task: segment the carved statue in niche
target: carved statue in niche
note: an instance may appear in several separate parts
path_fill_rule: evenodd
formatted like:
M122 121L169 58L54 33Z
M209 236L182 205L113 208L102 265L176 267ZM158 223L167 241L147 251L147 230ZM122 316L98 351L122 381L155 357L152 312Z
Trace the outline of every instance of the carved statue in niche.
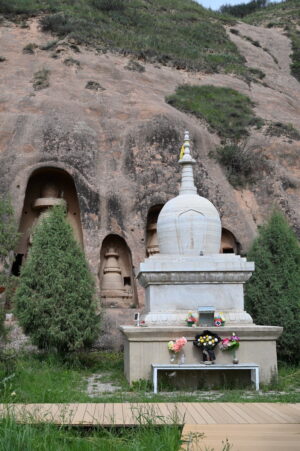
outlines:
M44 185L41 191L41 196L35 200L32 206L33 210L37 211L38 215L34 222L32 226L32 230L29 237L29 244L31 246L35 228L49 215L51 207L57 205L66 206L66 202L63 198L59 197L60 195L59 189L55 183L48 182Z
M124 262L120 261L120 256L116 247L111 246L107 248L104 254L104 261L102 273L101 292L101 298L104 305L112 307L127 307L132 303L133 295L130 276L125 276Z
M153 221L148 224L147 231L147 247L146 245L147 255L150 256L159 253L159 247L157 235L157 222Z

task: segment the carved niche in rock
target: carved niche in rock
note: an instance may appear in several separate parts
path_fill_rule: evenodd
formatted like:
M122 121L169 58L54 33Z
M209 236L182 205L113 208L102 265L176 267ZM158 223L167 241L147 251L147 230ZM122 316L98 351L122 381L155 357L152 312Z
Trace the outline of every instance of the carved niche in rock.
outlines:
M220 252L223 253L230 253L239 254L240 252L240 244L236 239L232 232L224 228L222 228L221 243L221 247Z
M163 206L164 205L157 205L150 208L148 214L147 218L146 233L146 256L148 257L155 254L159 253L159 247L157 235L157 222L158 216Z
M19 275L21 266L28 253L28 248L31 244L35 227L49 213L49 209L55 205L63 205L67 206L67 219L73 230L75 239L82 246L83 242L80 218L80 212L76 189L73 179L66 171L55 168L42 168L33 172L28 182L24 202L19 229L21 236L16 251L16 256L12 270L12 274Z
M137 304L136 291L132 266L131 253L124 239L116 235L110 235L103 241L101 253L100 278L101 301L103 306L110 308L127 308Z

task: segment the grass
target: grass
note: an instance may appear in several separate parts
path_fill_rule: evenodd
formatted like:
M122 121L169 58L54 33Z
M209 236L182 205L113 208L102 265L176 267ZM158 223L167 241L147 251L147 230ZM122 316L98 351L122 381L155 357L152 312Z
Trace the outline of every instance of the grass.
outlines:
M155 449L158 451L175 451L179 450L180 444L181 428L177 426L169 426L165 425L158 427L150 423L146 426L140 425L135 428L116 428L106 429L101 427L90 429L81 428L61 427L52 424L30 425L23 425L17 424L11 417L0 421L0 451L14 451L18 450L27 451L54 451L58 450L83 451L99 450L104 451L151 451Z
M34 73L33 79L32 81L34 90L36 91L44 89L50 86L49 80L49 76L50 72L48 69L44 68Z
M299 0L288 0L277 4L273 3L266 7L259 10L254 13L247 16L242 19L246 22L253 25L262 25L270 28L275 27L279 27L284 29L287 35L291 40L293 52L291 56L292 60L291 67L291 73L296 79L300 81L300 33L299 29L300 23L300 15Z
M96 402L198 402L300 402L300 368L281 364L279 371L279 379L275 380L268 386L263 387L260 393L247 389L238 389L228 383L223 383L218 390L205 389L197 390L186 389L182 391L175 390L172 380L167 381L160 377L160 393L153 395L151 382L145 381L138 381L130 387L123 374L123 354L110 352L95 352L79 355L74 359L64 362L55 355L33 354L19 355L14 365L10 365L5 371L0 365L0 402L9 403L49 403ZM109 382L116 385L118 389L113 393L101 393L92 399L87 392L87 378L93 374L99 374L102 383Z
M231 19L204 8L192 0L116 0L112 1L104 0L79 0L75 2L70 0L0 0L0 12L17 20L20 14L22 18L43 13L41 20L41 29L60 37L69 37L81 44L91 45L99 51L109 50L131 55L138 59L156 62L182 69L232 73L243 75L247 73L243 58L226 34L224 25L235 22Z
M244 187L248 184L252 184L256 182L261 178L263 170L267 168L267 162L261 154L234 144L218 147L215 151L210 153L210 156L216 159L224 168L226 173L226 177L233 187L237 188L240 187Z
M281 122L274 122L270 124L266 130L266 134L273 136L284 136L292 140L300 140L300 132L296 129L294 128L292 124L285 124Z
M218 87L208 85L200 86L182 85L177 88L175 93L167 97L166 100L169 104L184 112L192 114L199 118L203 119L208 123L212 130L217 132L223 138L229 138L237 141L243 137L248 135L248 128L255 125L258 127L262 125L262 121L254 115L253 108L254 104L248 97L230 88Z
M30 43L25 46L24 45L23 52L25 54L34 54L35 52L35 50L38 46L34 43Z

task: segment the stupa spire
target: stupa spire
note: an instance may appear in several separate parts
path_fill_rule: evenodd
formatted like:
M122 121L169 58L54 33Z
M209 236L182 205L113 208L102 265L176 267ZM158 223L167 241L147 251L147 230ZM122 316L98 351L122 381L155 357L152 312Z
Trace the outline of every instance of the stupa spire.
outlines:
M181 184L179 192L179 195L186 194L197 194L197 190L194 183L193 166L195 164L195 160L192 157L190 151L190 145L189 132L185 130L184 141L184 152L183 157L178 161L182 165L182 169Z

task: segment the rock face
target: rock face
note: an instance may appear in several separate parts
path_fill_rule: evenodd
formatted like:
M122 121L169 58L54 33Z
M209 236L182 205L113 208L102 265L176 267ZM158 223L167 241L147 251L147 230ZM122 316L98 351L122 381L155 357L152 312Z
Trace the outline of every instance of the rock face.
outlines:
M69 219L82 245L99 287L103 265L99 258L110 249L104 249L106 238L110 246L117 246L120 239L126 252L127 272L122 276L124 284L132 294L132 308L142 308L144 301L143 289L137 285L133 277L146 254L148 212L162 206L178 192L180 173L177 162L185 128L191 132L193 156L197 162L194 172L198 193L212 202L220 213L223 227L233 234L242 251L246 251L255 235L257 226L265 220L275 204L282 209L300 236L299 182L300 170L299 152L300 143L282 136L271 137L257 130L251 132L246 142L246 148L259 149L269 160L271 169L252 189L236 190L229 184L220 166L207 155L220 143L219 137L208 130L206 124L175 109L165 102L165 96L172 94L179 84L210 84L237 89L255 101L257 114L264 119L289 123L300 130L300 85L289 73L290 43L280 30L268 30L247 25L237 25L239 35L230 33L251 67L259 68L265 72L265 84L247 83L231 75L192 73L168 67L146 64L144 73L124 69L130 58L110 54L98 54L82 47L79 54L66 42L61 41L56 50L46 51L36 48L33 54L24 54L21 49L31 41L39 46L54 38L39 31L36 20L32 19L29 30L10 24L0 27L0 47L6 60L1 62L0 125L1 192L10 194L22 232L28 231L34 219L31 215L31 200L38 198L43 186L50 180L58 180L61 197L66 198L69 209ZM117 323L131 321L134 311L127 306L122 308L118 305L107 310L107 323L103 341L106 347L116 342L117 338L107 339ZM47 77L50 86L36 91L33 86L37 74ZM256 29L262 45L258 48L240 35L254 36ZM73 59L77 59L77 64L63 64ZM102 89L86 89L98 85Z

